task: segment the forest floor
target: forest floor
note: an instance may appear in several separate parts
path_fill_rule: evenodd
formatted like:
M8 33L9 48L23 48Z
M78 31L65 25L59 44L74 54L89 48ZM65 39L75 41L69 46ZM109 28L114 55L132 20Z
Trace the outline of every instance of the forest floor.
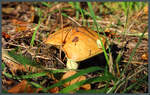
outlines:
M42 2L3 2L2 5L2 89L3 93L22 93L26 91L28 93L39 93L43 92L50 93L82 93L82 91L86 93L147 93L148 91L148 30L145 29L148 27L148 3L140 2L130 2L128 7L128 3L122 2L123 3L115 2L117 3L105 2L95 2L89 3L85 2ZM93 19L92 18L92 13L90 10L90 4L92 5L93 11L95 13L97 25L101 27L106 34L109 42L109 47L110 51L107 51L109 58L113 63L112 72L109 71L105 58L103 60L105 61L100 60L100 55L95 56L87 60L83 61L79 63L79 69L75 72L79 72L79 76L86 76L86 80L98 77L103 81L94 80L90 83L89 81L85 83L89 85L84 86L74 85L75 88L81 86L81 89L74 89L72 92L69 88L71 85L64 86L63 83L59 83L62 77L67 73L66 68L66 61L67 59L64 52L52 45L48 45L44 43L44 39L49 35L57 31L58 30L68 26L75 27L79 27L79 25L90 28L94 31L97 31L97 29ZM104 69L104 71L96 71L85 73L88 68L93 66L97 66ZM58 86L50 86L55 84L58 83ZM124 8L127 3L128 9ZM78 79L75 83L80 81ZM85 70L84 75L82 72ZM107 74L109 78L107 80ZM28 86L23 86L28 84ZM120 53L120 57L118 56Z

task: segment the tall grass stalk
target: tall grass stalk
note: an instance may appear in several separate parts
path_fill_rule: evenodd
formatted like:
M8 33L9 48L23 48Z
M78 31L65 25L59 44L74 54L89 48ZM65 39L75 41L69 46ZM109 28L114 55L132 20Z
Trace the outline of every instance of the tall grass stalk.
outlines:
M41 15L42 17L42 11L38 8L37 7L38 13L38 14L40 18L38 22L38 24L35 28L35 30L32 37L30 44L30 46L33 46L34 44L35 39L36 35L37 32L39 28L41 23L41 17L42 19Z
M106 52L106 50L102 41L99 33L101 31L99 30L98 25L96 21L96 17L94 12L92 6L91 2L87 2L91 16L97 29L98 30L96 31L100 31L96 33L98 33L98 34L100 42L101 42L102 48L104 52L105 57L108 65L109 65L109 60L108 56ZM101 28L100 28L101 30L103 29Z
M86 22L85 21L84 13L80 6L80 3L78 2L76 2L76 9L79 10L79 11L81 14L83 22L83 26L85 26Z

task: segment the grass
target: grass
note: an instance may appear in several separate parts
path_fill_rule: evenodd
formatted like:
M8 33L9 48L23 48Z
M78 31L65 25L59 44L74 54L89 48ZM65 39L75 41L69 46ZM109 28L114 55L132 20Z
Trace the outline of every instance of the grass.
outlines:
M111 58L111 47L108 47L108 54L101 40L100 33L102 33L106 36L105 32L104 31L106 28L113 27L113 25L102 27L103 26L96 21L102 21L102 17L99 16L93 9L94 7L98 5L98 4L94 6L93 7L92 2L86 2L86 3L88 7L86 11L86 9L82 9L80 5L82 3L78 2L70 2L68 3L72 5L72 10L74 7L75 11L75 19L77 22L81 19L82 19L81 23L83 23L83 26L87 26L91 27L96 30L99 37L99 41L101 41L97 44L101 44L103 49L105 58L107 63L106 68L96 67L90 67L86 69L81 70L77 70L78 72L74 75L64 80L60 80L56 83L48 86L46 87L38 83L30 81L30 79L36 79L47 76L47 74L52 74L54 75L62 73L67 72L67 69L58 69L52 70L46 69L41 65L37 65L37 63L25 57L21 54L17 54L14 52L9 52L9 55L19 62L21 64L23 64L28 72L27 75L23 75L25 74L15 76L10 73L4 72L3 75L11 79L21 80L22 79L26 79L32 85L37 88L42 88L43 92L48 92L49 89L56 87L61 87L62 89L58 92L61 93L70 93L70 91L74 91L78 93L116 93L121 86L126 83L126 82L129 77L124 77L124 76L128 70L128 67L132 61L133 58L137 49L141 42L146 32L148 27L145 28L144 32L142 32L142 35L140 35L135 47L132 52L127 63L122 70L119 67L124 50L123 48L118 54L116 58L116 59ZM124 41L126 38L126 34L128 30L130 23L130 19L135 11L136 12L137 12L143 8L146 4L142 2L121 2L115 3L105 2L107 3L102 3L102 4L99 8L101 13L102 12L104 11L100 8L108 7L112 13L116 11L116 7L121 6L119 10L123 11L125 20L124 23L118 18L118 24L116 25L120 26L123 25L123 29ZM63 84L72 80L82 75L89 75L87 74L92 73L95 72L100 72L101 74L94 78L89 78L80 82L78 82L69 86L64 88ZM32 47L36 44L34 44L38 29L40 28L41 23L43 23L45 19L46 21L46 16L43 17L43 13L42 9L38 8L37 9L38 15L40 19L36 27L31 39L30 46ZM127 93L133 89L139 89L140 85L137 86L137 84L144 82L148 76L144 75L142 76L145 76L141 79L136 79L138 80L134 83L121 90L120 93ZM87 84L104 83L104 87L97 89L92 89L87 91L85 90L76 90L76 88L78 88L83 85L89 83ZM45 2L41 2L41 4L51 9L53 5L58 4L58 2L50 3ZM43 71L40 72L36 72L28 71L27 68L28 65L39 69ZM117 71L118 72L122 71L121 72L120 77L118 77L114 74L108 70L110 68L115 71L116 69ZM67 9L69 8L61 8L62 12L62 16L65 17L69 18L70 17L67 13L63 12L63 10ZM60 12L58 11L60 10L56 9L49 13L48 12L48 16L55 13ZM86 16L90 16L88 17L93 20L92 24L87 21L89 20L86 20ZM6 68L6 67L3 62L2 65L2 69ZM110 67L110 63L113 65L114 69ZM107 40L107 44L110 45L110 43L108 39ZM113 4L117 6L112 6Z
M68 87L61 90L60 93L68 93L70 91L74 90L74 89L79 87L84 84L88 83L92 83L104 81L109 81L113 79L113 76L108 72L106 73L105 74L105 75L100 77L94 78L89 79L81 82L78 82L72 85L68 86ZM42 87L44 92L45 92L49 89L56 87L62 86L65 83L72 80L73 79L77 78L78 76L85 75L85 74L97 71L104 71L105 69L98 67L92 67L82 70L78 70L80 71L76 74L64 80L59 81L59 82L52 85L46 88ZM40 77L45 76L47 76L47 73L51 72L50 73L54 72L53 71L49 70L45 70L45 72L36 73L32 73L32 75L30 71L30 74L26 75L14 76L8 73L5 73L3 74L9 78L18 79L16 80L25 79L31 79ZM15 54L12 52L10 53L9 53L14 59L18 59L20 60L16 60L20 63L27 65L34 66L32 63L34 62L30 62L30 59L28 63L27 59L28 61L27 57L26 60L20 55ZM41 87L40 84L35 83L31 82L28 82L31 84L36 87ZM55 73L56 71L54 70Z
M134 88L139 88L140 85L137 85L144 82L143 80L144 80L149 76L144 76L144 78L140 79L139 79L134 83L129 86L122 91L122 93L127 93L128 91L133 89Z
M38 8L37 7L38 13L38 15L40 19L39 20L38 24L35 28L35 30L32 37L30 45L31 46L35 45L34 44L35 39L36 35L37 32L39 28L42 21L42 11ZM45 4L45 3L44 2L44 4Z
M96 21L96 17L93 10L91 3L92 2L87 2L89 9L90 12L93 20L98 32L100 32L101 32L98 27L98 25ZM99 39L101 43L103 51L104 51L104 53L108 66L109 64L109 60L107 55L106 50L103 44L99 33L98 33ZM100 29L102 30L101 27Z
M89 68L88 68L84 70L82 70L76 74L64 80L59 81L58 83L54 84L51 86L46 89L48 89L59 86L69 81L78 77L79 76L86 74L90 72L94 72L95 71L103 69L99 67L91 67Z
M77 88L78 88L84 84L88 83L92 84L91 83L101 82L106 81L104 82L109 81L115 78L111 75L108 76L104 76L93 78L86 80L84 80L80 82L78 82L67 87L61 90L60 93L68 93L73 90ZM104 93L104 92L103 91L103 93Z
M43 89L44 93L45 92L49 89L53 88L54 87L60 86L67 82L72 80L73 79L77 78L78 76L85 75L85 74L101 70L102 71L104 71L104 69L99 67L89 67L91 68L86 68L88 69L81 70L76 74L64 80L59 81L59 82L54 84L49 87ZM73 89L77 88L82 85L86 83L89 83L103 81L107 81L111 79L112 79L113 76L109 73L106 73L105 76L94 78L94 79L92 78L88 80L86 80L82 82L78 82L70 86L69 86L61 91L59 92L65 93L69 93L67 92L73 90L72 86L73 87L75 88ZM3 74L9 78L18 79L16 80L24 79L28 79L32 78L31 79L40 77L45 76L47 76L47 73L50 73L48 72L53 73L51 72L56 73L55 72L57 73L59 72L54 70L54 72L53 71L49 70L45 70L45 72L35 73L31 74L31 71L30 74L26 75L14 76L8 73L5 73ZM23 56L12 53L14 52L9 52L10 57L11 56L15 59L20 63L26 65L28 65L37 67L37 65L33 65L32 63L34 62L32 62L28 59L23 57ZM34 86L39 87L37 86L38 84L30 82L32 84L34 84ZM35 62L34 64L36 64ZM71 86L71 90L70 88ZM18 59L20 60L17 60Z
M16 80L26 79L30 79L39 77L46 76L47 72L43 72L32 74L24 75L18 76L14 76L9 73L4 72L4 75L8 77L9 78L18 79Z
M75 7L77 11L76 12L76 17L77 21L79 18L79 14L81 14L83 22L83 26L87 25L86 24L84 14L82 8L80 7L80 3L79 2L75 2Z

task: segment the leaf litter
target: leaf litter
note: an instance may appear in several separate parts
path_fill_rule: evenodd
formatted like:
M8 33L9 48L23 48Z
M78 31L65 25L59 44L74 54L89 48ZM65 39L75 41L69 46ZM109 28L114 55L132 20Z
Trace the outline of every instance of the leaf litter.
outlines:
M39 93L44 91L43 88L39 88L33 87L30 83L28 86L28 81L33 81L40 84L44 86L45 88L58 82L62 77L66 76L66 78L74 74L78 71L72 71L75 73L71 73L71 71L64 71L59 73L53 74L49 74L36 78L24 80L19 80L8 77L10 73L14 76L27 75L30 73L36 73L51 69L52 70L65 69L66 58L64 52L60 53L60 47L55 47L51 45L47 46L43 43L43 39L46 38L49 33L53 33L59 29L63 27L71 26L76 27L73 21L74 20L78 22L81 26L84 22L84 20L91 24L90 28L96 31L95 28L92 27L93 21L90 17L88 12L85 12L85 17L79 17L79 19L76 19L76 10L74 6L68 3L63 2L61 3L55 3L47 2L53 6L46 7L45 3L32 2L34 3L24 2L3 2L2 5L2 62L6 64L5 68L2 72L2 88L10 93L25 93L23 92L32 93ZM95 4L101 4L103 9L99 15L100 9L96 6L94 6L96 15L101 16L100 20L96 20L105 30L108 35L109 40L116 44L112 46L113 59L115 59L115 54L116 56L122 47L123 47L124 51L121 62L118 65L119 71L122 71L125 65L128 61L131 53L144 29L148 24L148 5L145 6L142 11L138 11L133 14L129 19L128 26L130 27L126 36L126 40L123 39L123 34L125 17L122 15L122 11L115 11L111 13L111 9L103 3L98 3L92 2ZM125 77L131 76L133 74L137 74L133 78L131 77L129 81L123 84L125 87L118 87L115 92L122 92L124 88L129 86L129 85L138 81L140 81L135 78L141 79L143 75L147 76L148 74L147 68L148 60L148 32L146 32L145 35L136 51L136 52L124 76ZM53 93L59 93L60 89L64 88L74 83L84 80L104 75L103 72L96 72L92 73L89 73L83 76L79 76L79 77L67 83L60 87L54 87L46 92ZM21 64L18 62L11 56L5 52L15 50L15 55L20 54L31 60L37 62L35 63L45 69L39 68L35 66ZM80 86L85 90L100 89L106 86L106 82L99 82L92 84L87 84ZM93 59L88 59L90 60L84 62L84 67L81 63L81 68L86 68L92 66L96 66L100 62L100 58L98 56ZM131 93L136 92L146 93L148 88L147 83L147 79L145 79L144 83L140 85L137 88L127 91ZM30 46L32 36L34 32L40 18L42 18L42 21L38 30L36 34L33 46ZM86 2L81 2L80 4L82 9L88 9ZM61 15L59 11L66 13L69 17L61 19L60 16ZM107 83L108 88L110 88L115 84L112 82ZM44 13L42 17L40 13ZM124 42L125 46L121 46ZM106 68L102 64L101 67ZM135 73L141 70L138 74ZM116 15L114 18L114 13ZM72 20L68 19L70 17Z

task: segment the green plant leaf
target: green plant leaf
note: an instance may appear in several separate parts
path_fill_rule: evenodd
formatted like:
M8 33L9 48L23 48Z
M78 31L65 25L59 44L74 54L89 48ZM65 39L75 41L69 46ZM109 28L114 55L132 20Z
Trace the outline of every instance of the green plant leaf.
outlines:
M2 68L3 71L5 67L6 67L4 63L2 62L1 68Z

